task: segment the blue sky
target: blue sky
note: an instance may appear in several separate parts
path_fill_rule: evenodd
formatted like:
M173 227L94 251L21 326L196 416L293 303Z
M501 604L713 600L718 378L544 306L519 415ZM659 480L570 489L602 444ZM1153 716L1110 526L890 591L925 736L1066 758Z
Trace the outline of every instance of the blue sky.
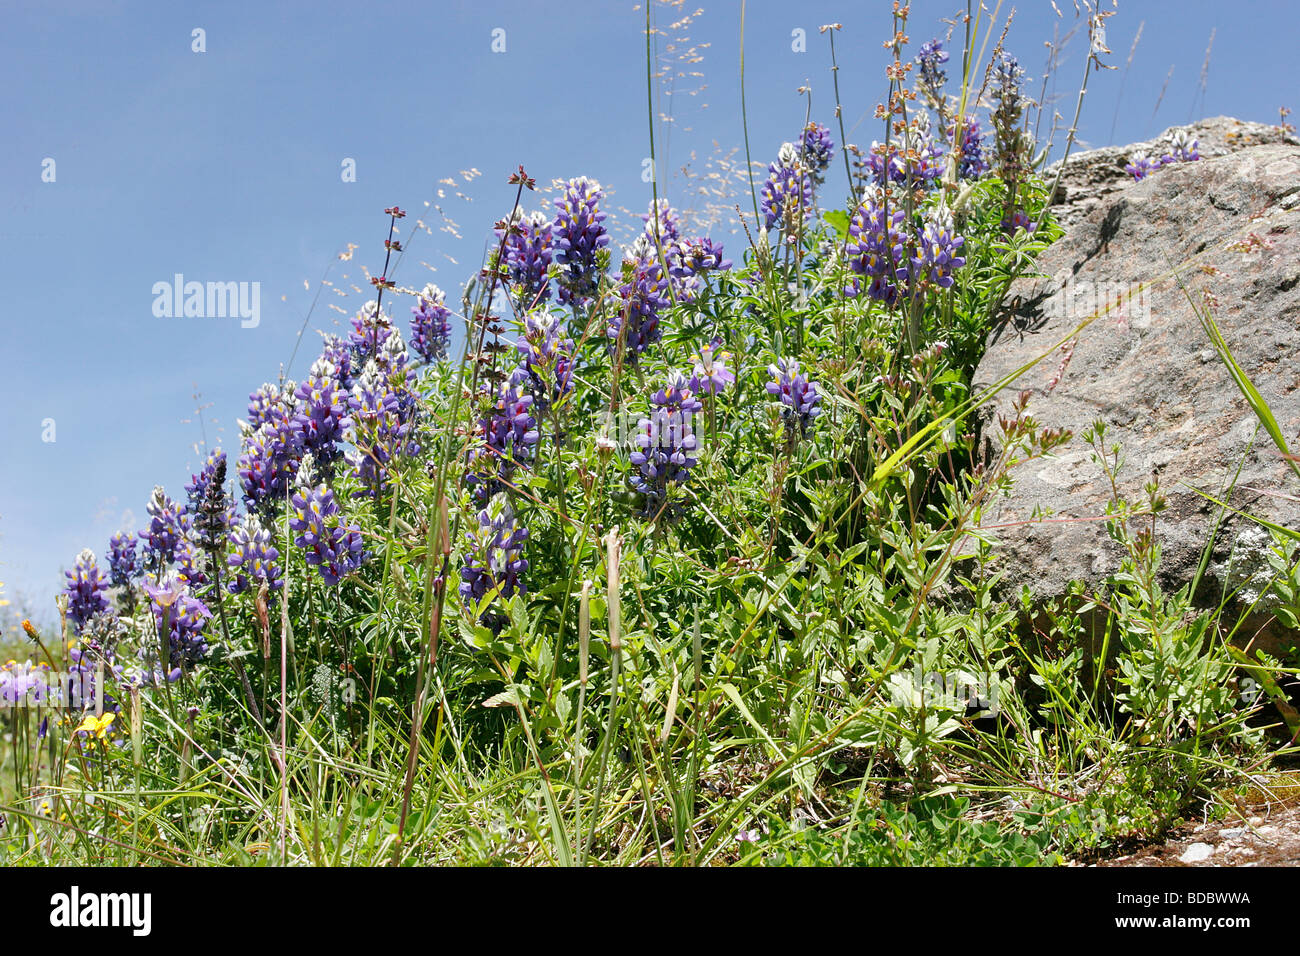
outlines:
M395 203L426 222L394 276L404 286L438 282L454 301L476 267L492 225L513 201L504 179L521 162L541 184L578 175L594 176L614 193L610 204L643 212L651 191L640 175L648 151L643 16L630 0L564 2L154 3L73 0L59 4L9 2L0 52L6 143L0 154L0 266L3 270L6 371L0 378L0 580L13 603L48 618L65 568L83 546L102 554L112 531L142 526L149 492L159 482L176 498L200 459L203 440L237 454L237 426L252 388L276 377L291 353L323 274L329 276L289 376L300 377L316 353L317 329L338 328L370 295L361 267L380 273L387 222L381 209ZM1093 75L1079 133L1091 145L1140 140L1190 118L1224 113L1271 122L1297 91L1290 6L1282 2L1218 3L1201 0L1129 0L1107 24L1115 71ZM848 138L866 147L880 132L870 113L883 94L889 0L752 1L746 10L746 88L753 159L766 163L802 127L806 106L796 89L811 84L814 119L832 123L833 102L823 23L843 23L836 40ZM654 4L662 67L657 106L673 119L658 126L660 188L682 208L700 204L696 190L718 185L744 163L738 78L739 2ZM156 318L152 287L178 273L188 280L260 283L260 324L244 329L238 318ZM1049 39L1073 26L1073 2L1021 2L1007 42L1030 74L1029 93L1037 96ZM912 47L935 34L964 3L918 0L912 4ZM1078 35L1065 48L1054 106L1071 117L1084 47ZM1217 30L1204 96L1197 87L1211 28ZM728 224L713 231L738 260L742 245ZM1136 29L1146 24L1120 99L1121 78ZM1151 114L1171 66L1174 73L1154 120ZM340 176L346 159L356 161L355 183ZM46 159L54 160L54 182L41 181ZM203 29L204 52L193 51L193 30ZM350 242L358 246L351 262L337 259ZM795 50L798 29L806 30L806 53Z

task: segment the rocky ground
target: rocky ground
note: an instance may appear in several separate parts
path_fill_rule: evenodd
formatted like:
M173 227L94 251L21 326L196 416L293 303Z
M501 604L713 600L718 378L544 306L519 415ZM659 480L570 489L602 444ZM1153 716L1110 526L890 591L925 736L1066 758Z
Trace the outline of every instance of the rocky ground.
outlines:
M1260 807L1237 819L1198 824L1181 831L1163 844L1156 845L1097 864L1109 867L1142 867L1205 866L1220 867L1289 866L1300 865L1300 804L1287 806Z

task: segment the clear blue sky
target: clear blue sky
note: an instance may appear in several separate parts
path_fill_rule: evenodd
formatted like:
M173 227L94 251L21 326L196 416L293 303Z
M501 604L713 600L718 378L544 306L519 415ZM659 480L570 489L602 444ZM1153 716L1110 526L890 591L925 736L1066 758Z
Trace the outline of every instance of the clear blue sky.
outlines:
M396 203L427 222L395 276L403 285L437 281L454 301L513 195L504 179L521 161L539 183L590 174L615 191L613 202L642 212L651 192L639 174L648 151L643 21L632 0L537 2L250 3L10 2L0 52L5 146L0 151L0 259L4 288L5 372L0 377L0 580L16 606L24 596L43 617L78 549L89 546L101 556L112 531L140 527L155 482L179 498L206 441L237 453L235 419L244 413L248 393L287 362L322 275L331 272L290 375L299 378L316 353L316 330L346 322L370 291L359 267L381 270L386 206ZM1107 23L1116 71L1094 75L1080 130L1091 145L1139 140L1192 117L1225 113L1267 121L1297 92L1292 5L1279 1L1226 4L1203 0L1127 0ZM831 122L833 104L823 23L843 23L837 42L849 140L866 146L881 133L869 114L883 93L889 0L752 1L746 27L747 89L753 159L767 162L801 128L806 108L795 88L811 81L814 119ZM718 155L743 165L738 76L739 2L653 6L676 95L658 99L674 120L660 129L661 185L680 207L719 170ZM155 318L153 285L177 273L190 280L260 282L261 325L242 329L238 319ZM1009 39L1037 88L1054 26L1072 27L1073 3L1021 2ZM914 49L965 4L916 0L910 30ZM1059 111L1071 115L1084 42L1077 35L1067 49L1056 86ZM1120 102L1121 75L1138 23L1146 25ZM1211 29L1217 30L1203 103L1197 85ZM724 227L715 232L739 260L740 242ZM356 183L341 181L343 159L356 160ZM1154 121L1152 111L1171 65L1174 75ZM205 30L206 52L192 52L193 29ZM807 31L807 52L791 49L796 28ZM55 182L41 182L44 159L55 160ZM704 4L703 12L674 32L669 25ZM505 52L492 51L496 28L504 29ZM349 242L359 246L351 262L336 259ZM46 419L54 419L54 442L42 441ZM458 236L425 201L440 204ZM693 180L674 171L690 162Z

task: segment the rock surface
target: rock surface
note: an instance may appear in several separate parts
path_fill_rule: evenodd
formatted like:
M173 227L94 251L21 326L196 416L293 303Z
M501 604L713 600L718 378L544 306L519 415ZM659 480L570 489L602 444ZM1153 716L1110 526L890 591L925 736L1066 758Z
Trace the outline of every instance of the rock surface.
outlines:
M1155 525L1162 548L1161 583L1172 591L1194 577L1217 510L1193 488L1219 497L1241 467L1229 504L1300 530L1300 481L1267 437L1214 352L1182 288L1167 275L1177 267L1196 301L1208 292L1217 303L1213 311L1226 341L1272 409L1292 448L1300 450L1300 143L1272 128L1220 119L1195 127L1203 160L1166 166L1137 183L1122 172L1123 163L1147 145L1095 151L1071 160L1064 175L1067 231L1037 262L1042 277L1017 280L1008 298L1009 312L994 333L974 379L978 391L1041 356L1042 360L983 409L980 436L987 457L999 452L998 415L1006 415L1019 390L1031 392L1029 414L1044 426L1070 429L1075 437L1052 458L1033 461L1014 471L1014 490L985 512L982 523L1001 539L1006 583L1016 594L1024 584L1039 598L1061 595L1075 578L1094 586L1119 568L1120 550L1108 537L1103 519L1112 491L1082 435L1097 418L1108 423L1107 443L1120 442L1124 456L1119 493L1135 505L1145 500L1143 486L1155 475L1169 507ZM1216 602L1225 587L1257 579L1270 538L1250 521L1229 516L1218 536L1199 599ZM1072 338L1071 331L1095 313L1097 317Z
M1056 197L1053 213L1060 223L1068 228L1079 223L1134 181L1124 168L1137 155L1158 156L1166 153L1176 131L1188 132L1199 142L1198 151L1203 159L1215 158L1260 145L1295 143L1300 141L1278 127L1226 117L1215 117L1187 126L1169 128L1153 140L1126 146L1113 146L1077 153L1069 158ZM1049 183L1058 171L1059 163L1048 167L1045 173Z

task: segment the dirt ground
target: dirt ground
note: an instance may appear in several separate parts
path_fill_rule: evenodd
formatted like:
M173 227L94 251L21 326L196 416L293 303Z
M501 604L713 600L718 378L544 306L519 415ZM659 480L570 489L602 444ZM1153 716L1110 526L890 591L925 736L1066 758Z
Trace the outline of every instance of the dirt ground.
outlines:
M1188 826L1176 832L1164 843L1150 846L1094 864L1099 866L1140 867L1199 866L1223 867L1290 866L1300 865L1300 796L1289 792L1284 795L1273 793L1272 798L1244 807L1227 819Z

